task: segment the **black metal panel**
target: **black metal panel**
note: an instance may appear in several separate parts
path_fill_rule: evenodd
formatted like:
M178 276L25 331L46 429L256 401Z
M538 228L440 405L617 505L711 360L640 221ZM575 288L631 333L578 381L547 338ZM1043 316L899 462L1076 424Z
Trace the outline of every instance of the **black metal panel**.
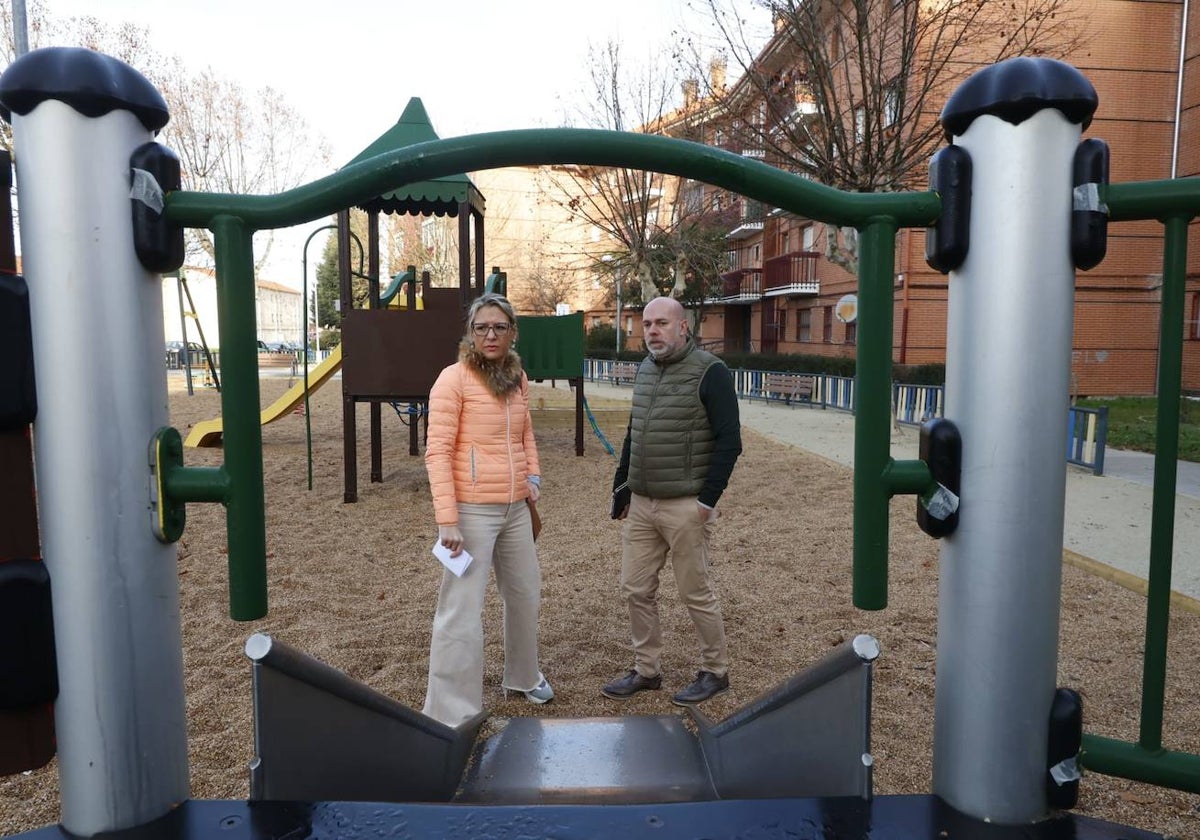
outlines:
M872 794L872 759L870 753L870 728L872 661L879 655L878 641L864 634L849 641L803 671L766 692L714 726L697 707L689 708L698 728L704 755L716 788L721 798L740 798L860 796L868 800Z
M1027 840L1165 840L1160 835L1069 814L1026 826L1000 826L964 817L931 795L879 797L869 803L857 798L817 799L735 800L663 805L527 806L407 805L344 802L296 803L189 800L158 821L132 830L103 835L108 840L347 840L382 838L552 838L567 840L590 838L619 838L623 840L682 840L686 838L788 838L792 840ZM19 835L26 840L74 840L58 826Z
M478 730L486 716L482 713L456 728L449 727L375 691L331 667L263 634L256 634L247 641L246 653L253 661L253 689L256 757L251 766L251 799L339 799L359 801L449 801L459 783Z

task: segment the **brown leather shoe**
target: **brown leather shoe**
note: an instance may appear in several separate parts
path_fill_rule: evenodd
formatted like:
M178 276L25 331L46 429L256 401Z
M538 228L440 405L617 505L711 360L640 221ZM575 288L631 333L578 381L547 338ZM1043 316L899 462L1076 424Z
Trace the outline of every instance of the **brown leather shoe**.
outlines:
M729 689L729 680L727 675L719 677L711 672L701 670L694 681L674 695L672 699L673 704L684 706L702 702Z
M613 699L628 699L640 691L661 689L661 675L656 675L652 677L645 677L635 670L630 670L624 675L609 682L602 687L601 694Z

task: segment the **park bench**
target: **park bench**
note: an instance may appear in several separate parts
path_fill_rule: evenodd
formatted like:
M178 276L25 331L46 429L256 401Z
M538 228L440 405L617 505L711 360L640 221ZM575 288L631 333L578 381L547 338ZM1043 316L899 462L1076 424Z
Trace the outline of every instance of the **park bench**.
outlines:
M284 367L295 368L297 364L297 357L296 353L281 352L259 352L257 357L259 368L277 368Z
M811 405L815 384L813 376L785 373L765 373L763 379L761 390L764 399L781 399L790 406L793 400Z
M611 377L612 384L617 385L623 382L632 384L635 379L639 364L635 362L615 362L612 368Z

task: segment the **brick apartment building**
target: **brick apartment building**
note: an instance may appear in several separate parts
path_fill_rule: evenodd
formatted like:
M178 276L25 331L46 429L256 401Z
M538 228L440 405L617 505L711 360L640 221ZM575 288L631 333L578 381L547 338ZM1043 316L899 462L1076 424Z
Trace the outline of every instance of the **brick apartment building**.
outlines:
M1081 48L1063 57L1093 82L1100 105L1085 136L1103 139L1110 146L1112 183L1200 176L1200 11L1177 0L1151 3L1134 0L1069 0L1081 27ZM857 292L856 278L823 258L824 227L809 220L778 213L737 196L722 197L738 209L738 221L729 233L729 268L722 276L722 293L707 306L697 333L701 339L729 350L854 356L857 335L854 320L839 318L838 304ZM1097 268L1077 274L1072 391L1078 395L1142 395L1155 393L1162 262L1161 226L1147 223L1110 224L1107 257ZM898 234L894 291L894 362L909 364L944 362L948 279L925 265L923 230L903 230ZM1200 391L1200 254L1191 250L1185 308L1184 390ZM779 62L780 34L760 51L758 59ZM614 310L592 306L587 323L612 322ZM685 86L685 110L701 105L694 82ZM702 201L714 201L712 186L683 184L678 190L704 189ZM722 146L720 130L703 131L702 141ZM640 345L637 317L623 320L636 326L629 346ZM756 154L754 149L726 147L744 154Z

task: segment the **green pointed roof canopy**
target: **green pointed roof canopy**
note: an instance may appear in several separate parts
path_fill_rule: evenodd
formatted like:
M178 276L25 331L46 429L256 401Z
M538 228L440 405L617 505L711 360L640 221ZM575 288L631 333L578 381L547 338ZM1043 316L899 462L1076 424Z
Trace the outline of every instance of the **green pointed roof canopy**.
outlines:
M484 209L484 198L464 173L430 180L411 183L358 205L362 210L389 213L405 213L422 216L457 216L461 205L467 202L481 214ZM349 166L375 156L419 143L438 139L420 98L414 96L409 101L398 122L345 165Z

